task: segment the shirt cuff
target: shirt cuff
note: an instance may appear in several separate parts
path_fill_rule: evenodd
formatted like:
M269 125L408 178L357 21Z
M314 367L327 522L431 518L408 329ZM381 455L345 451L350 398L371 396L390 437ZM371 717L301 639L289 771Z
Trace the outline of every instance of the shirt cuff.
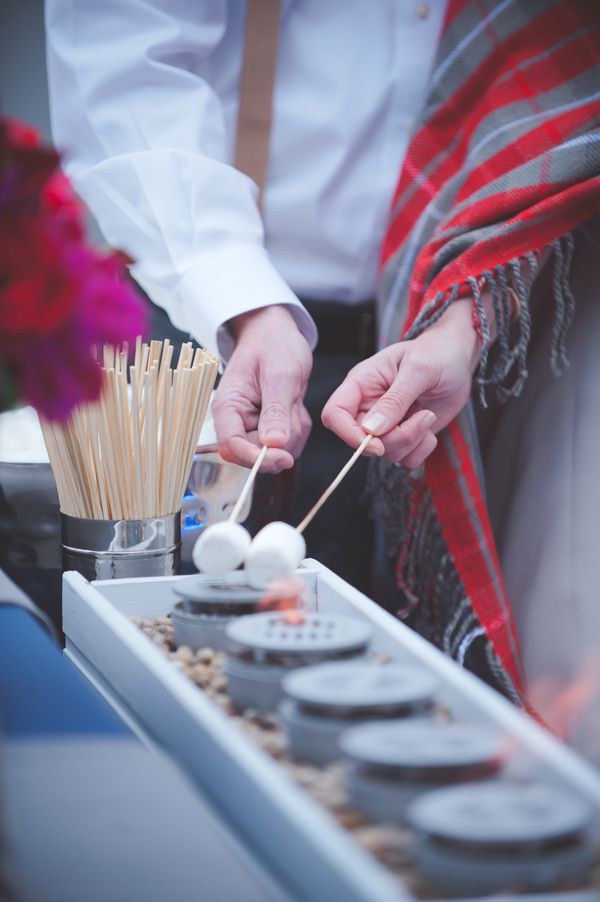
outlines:
M258 245L227 245L204 256L180 279L176 290L178 305L184 310L187 328L197 341L227 362L234 349L234 341L224 323L237 315L275 304L288 306L299 329L313 350L317 341L317 330L313 320L272 264L265 249Z

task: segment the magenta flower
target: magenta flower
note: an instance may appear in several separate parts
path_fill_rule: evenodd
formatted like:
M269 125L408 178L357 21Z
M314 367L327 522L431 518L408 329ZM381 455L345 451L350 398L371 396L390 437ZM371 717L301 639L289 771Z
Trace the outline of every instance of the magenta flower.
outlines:
M144 302L124 278L122 258L117 254L101 254L85 244L80 209L66 178L57 170L58 158L53 151L40 147L33 130L0 119L0 372L0 386L14 386L19 399L32 405L47 418L64 420L78 403L97 398L101 385L100 369L92 353L101 344L133 343L145 326Z

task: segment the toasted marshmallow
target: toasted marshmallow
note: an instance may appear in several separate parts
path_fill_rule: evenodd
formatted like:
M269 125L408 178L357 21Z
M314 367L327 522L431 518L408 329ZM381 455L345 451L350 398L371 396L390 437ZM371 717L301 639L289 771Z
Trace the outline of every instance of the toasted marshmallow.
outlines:
M240 523L225 521L216 523L206 528L195 543L192 555L193 561L198 570L211 575L220 576L237 569L244 562L251 545L251 538L249 533Z
M306 553L306 545L303 537L294 527L278 520L267 525L255 536L245 560L245 569L249 585L256 588L266 588L275 580L290 578L300 564Z

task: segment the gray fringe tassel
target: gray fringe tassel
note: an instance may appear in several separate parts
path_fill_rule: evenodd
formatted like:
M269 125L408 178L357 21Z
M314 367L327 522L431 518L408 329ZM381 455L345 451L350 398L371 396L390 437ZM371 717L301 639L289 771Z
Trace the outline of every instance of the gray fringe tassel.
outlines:
M531 253L481 273L491 292L496 335L494 368L489 373L491 328L484 306L477 278L471 276L466 280L470 290L475 311L480 323L482 348L480 362L474 380L482 406L487 407L486 390L489 386L495 389L497 399L502 403L513 397L520 395L528 375L527 357L531 334L531 290L539 268L540 252ZM568 233L550 243L548 248L552 253L553 274L554 320L550 353L550 364L553 375L559 376L569 364L565 347L575 311L575 300L569 282L575 243L574 234ZM413 339L436 322L459 296L460 285L455 285L448 291L438 293L421 311L406 334L406 339ZM599 222L590 222L579 228L585 235L598 233ZM517 296L520 307L519 317L512 319L511 312L513 307L511 291Z
M427 328L436 323L450 306L458 297L460 286L456 285L451 288L449 293L444 292L440 292L430 301L425 306L420 312L413 323L405 338L409 340L416 337Z
M523 702L479 623L443 537L430 496L419 474L377 459L371 459L367 487L373 517L383 529L390 566L397 564L398 600L396 615L446 653L467 666L517 704ZM475 381L482 405L486 406L485 389L493 388L500 403L520 394L527 378L527 357L531 333L531 291L543 252L537 251L481 273L491 291L496 338L492 365L490 353L490 326L476 277L467 280L481 328L482 353ZM550 351L551 372L558 377L568 365L566 345L575 310L575 300L569 282L576 237L569 233L553 241L547 249L552 256L547 265L553 265L554 318ZM413 339L438 320L459 295L460 284L438 294L421 310L406 335L406 339ZM599 214L576 230L596 245L600 231ZM518 299L521 313L514 319L512 291Z

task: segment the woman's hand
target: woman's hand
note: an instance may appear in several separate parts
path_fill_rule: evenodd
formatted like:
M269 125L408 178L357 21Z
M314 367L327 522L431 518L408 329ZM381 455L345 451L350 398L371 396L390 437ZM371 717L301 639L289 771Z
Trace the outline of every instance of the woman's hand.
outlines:
M437 445L435 434L448 424L466 404L470 395L472 375L478 363L480 347L471 319L471 299L462 299L455 302L437 322L415 339L394 344L354 367L328 401L322 412L322 423L353 447L358 447L366 432L372 432L378 437L371 442L366 453L384 456L387 460L416 468L430 455Z

